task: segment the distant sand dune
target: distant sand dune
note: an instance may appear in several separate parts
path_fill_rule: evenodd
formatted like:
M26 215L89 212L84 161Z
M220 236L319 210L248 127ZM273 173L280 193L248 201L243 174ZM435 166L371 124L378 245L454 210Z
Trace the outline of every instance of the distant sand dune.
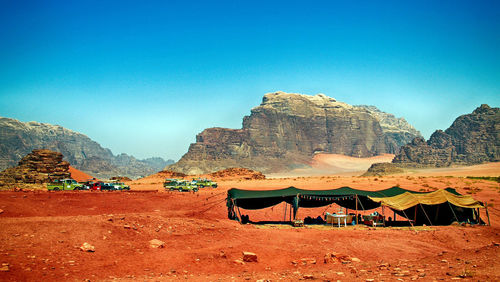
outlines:
M391 162L394 157L391 153L367 158L359 158L336 154L316 154L313 158L308 168L295 169L288 172L267 174L266 177L272 178L299 177L331 175L346 176L357 176L361 175L374 163ZM456 176L460 177L471 176L500 176L500 162L495 162L469 166L455 166L443 168L409 169L402 175L429 176Z
M394 154L387 154L366 158L359 158L336 154L316 154L311 161L309 168L302 168L283 173L276 173L265 175L268 177L275 177L279 178L283 177L304 176L333 175L361 175L374 163L391 162L394 157Z
M420 169L410 170L404 174L409 174L419 176L454 176L458 177L473 176L500 176L500 162L492 162L478 165L454 167L438 168Z

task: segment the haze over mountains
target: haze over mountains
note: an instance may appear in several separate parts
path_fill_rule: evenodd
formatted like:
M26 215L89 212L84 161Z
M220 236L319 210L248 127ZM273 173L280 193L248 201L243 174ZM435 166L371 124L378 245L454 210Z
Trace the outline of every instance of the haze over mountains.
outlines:
M387 153L396 154L399 148L421 134L402 118L396 118L390 114L382 112L373 106L353 106L338 101L323 94L313 96L281 92L276 92L264 95L261 105L252 109L250 115L243 118L243 129L208 128L196 136L196 143L191 144L188 151L176 164L168 166L167 169L190 174L196 174L212 172L230 167L245 167L266 173L290 170L295 168L307 166L315 153L339 154L356 157L370 157Z
M392 162L401 167L440 167L455 164L475 164L483 162L500 160L500 109L483 105L470 114L461 116L445 131L437 130L426 143L420 133L403 118L398 118L375 107L366 105L352 106L322 94L314 96L281 92L264 94L262 103L251 110L251 114L243 118L242 129L214 128L206 129L196 136L196 143L191 144L187 153L176 163L158 158L139 160L126 154L113 155L111 151L84 135L59 126L35 122L22 122L8 118L0 118L0 169L15 166L20 159L35 149L47 149L60 152L72 166L96 177L107 178L114 176L124 176L135 178L152 174L163 169L189 174L203 174L234 167L243 167L269 174L273 173L307 169L316 161L315 156L333 154L359 158L396 155Z
M123 153L116 156L112 154L111 150L105 148L85 135L62 127L57 125L35 122L23 122L13 119L0 117L0 170L17 165L18 161L34 149L47 149L59 152L63 154L65 160L75 167L91 175L101 178L108 178L114 176L124 176L135 178L155 173L174 161L170 160L166 161L159 157L140 160Z

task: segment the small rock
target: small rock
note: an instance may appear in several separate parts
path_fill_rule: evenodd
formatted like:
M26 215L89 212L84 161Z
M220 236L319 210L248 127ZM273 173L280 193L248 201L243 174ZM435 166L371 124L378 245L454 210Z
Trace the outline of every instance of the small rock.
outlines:
M500 243L498 242L492 242L492 245L495 246L500 246ZM1 209L0 212L1 214Z
M95 252L95 247L86 242L84 243L80 247L81 250L87 252Z
M353 257L352 259L351 257L351 261L354 262L360 262L362 261L358 258Z
M4 210L0 209L0 214L4 212Z
M233 261L235 264L244 265L245 263L245 262L239 259L237 259Z
M2 263L2 266L0 267L0 271L6 272L10 271L9 266L9 264L7 263Z
M157 239L154 239L149 241L151 249L152 248L164 248L165 242L162 241Z
M129 225L124 225L123 227L126 229L130 229L132 227Z
M369 282L375 281L375 279L369 278L364 281Z
M246 262L256 262L258 261L257 256L255 253L249 252L243 252L243 261Z
M301 261L303 265L312 264L316 264L316 259L312 258L302 258Z
M219 257L223 258L227 258L227 256L224 251L221 250L219 254Z
M314 279L314 276L311 274L304 274L303 277L303 279L310 280Z

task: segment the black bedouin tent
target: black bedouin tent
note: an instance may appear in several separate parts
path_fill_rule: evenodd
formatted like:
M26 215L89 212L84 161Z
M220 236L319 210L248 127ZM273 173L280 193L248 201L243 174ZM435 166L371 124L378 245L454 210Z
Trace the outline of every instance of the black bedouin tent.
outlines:
M328 190L309 190L292 187L274 190L247 190L235 188L228 190L227 198L228 216L229 219L239 220L235 209L241 208L251 210L266 208L285 202L291 205L293 209L293 218L295 219L297 211L300 207L311 208L326 206L334 203L345 208L355 210L368 210L380 207L383 204L381 199L393 197L404 194L427 194L432 192L419 192L405 189L398 187L392 187L387 189L375 191L369 191L345 187ZM445 190L448 194L461 196L454 188L446 188ZM450 205L451 211L452 213L454 208ZM394 208L395 212L401 213ZM446 213L442 212L443 216ZM392 209L394 207L388 206ZM407 215L406 218L410 219Z

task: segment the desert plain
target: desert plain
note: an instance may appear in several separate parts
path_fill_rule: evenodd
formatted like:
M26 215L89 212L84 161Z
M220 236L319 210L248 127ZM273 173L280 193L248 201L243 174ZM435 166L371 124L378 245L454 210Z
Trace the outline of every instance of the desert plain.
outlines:
M263 179L250 179L245 175L231 175L217 179L219 188L203 188L197 193L164 191L162 185L166 175L160 173L129 182L131 192L101 192L81 191L49 192L41 190L0 191L0 280L5 281L280 281L314 280L321 281L445 281L456 280L479 281L500 281L500 186L498 182L482 179L471 179L466 176L500 176L500 163L488 163L477 166L413 170L397 175L363 177L353 170L327 174L324 165L321 173L277 175ZM235 187L246 189L277 189L292 186L305 189L331 189L345 186L368 190L378 190L395 186L418 191L430 191L449 187L487 203L491 225L460 226L372 227L361 225L342 227L323 225L307 225L303 227L293 227L287 224L242 224L227 218L226 198L228 189ZM240 210L254 221L279 221L284 219L284 203L271 208L254 211ZM326 212L336 212L340 207L334 205L312 209L299 208L298 218L322 216ZM256 253L257 261L247 262L243 261L243 252ZM84 243L91 245L94 251L81 250ZM487 224L488 218L483 208L481 217ZM393 215L386 210L386 217Z

